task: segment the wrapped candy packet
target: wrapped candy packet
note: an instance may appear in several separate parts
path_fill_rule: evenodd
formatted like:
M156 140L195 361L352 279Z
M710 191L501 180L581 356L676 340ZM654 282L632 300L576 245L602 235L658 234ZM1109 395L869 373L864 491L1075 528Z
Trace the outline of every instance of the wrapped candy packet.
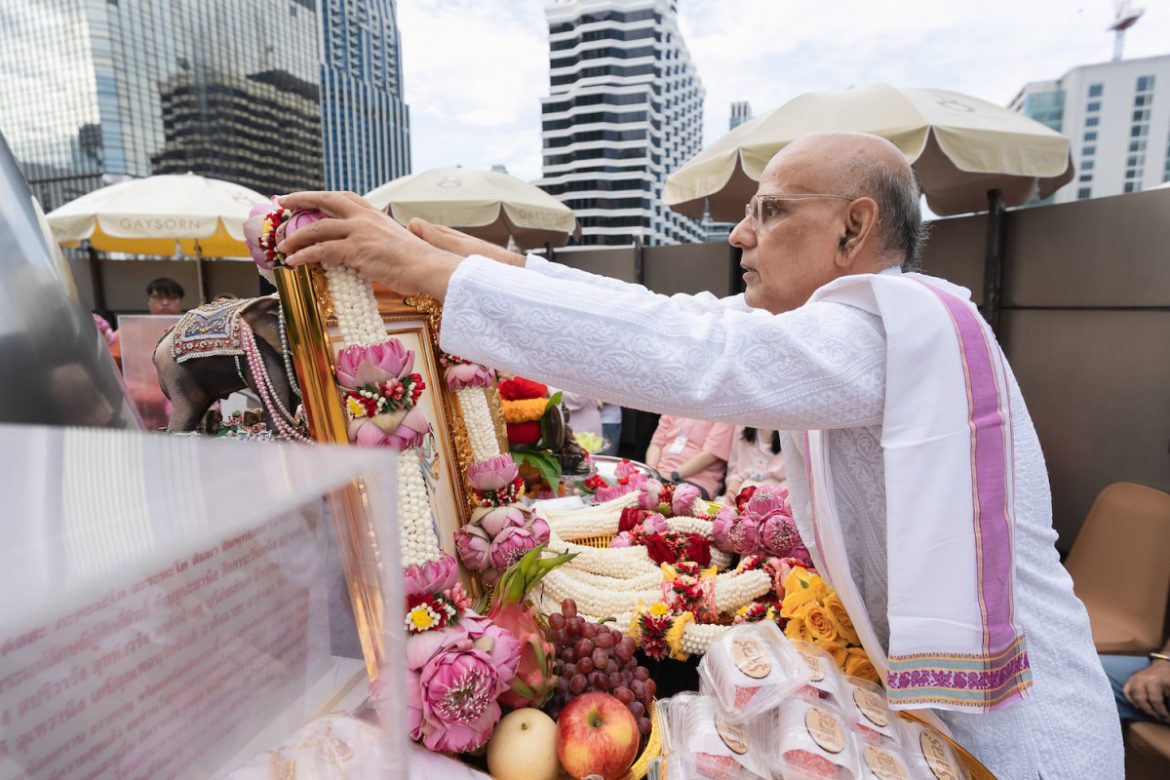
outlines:
M838 709L824 702L812 703L799 698L792 698L781 705L773 719L775 724L772 741L775 745L771 766L786 780L856 780L861 776L857 744L847 722Z
M845 699L844 712L852 727L862 741L869 744L890 746L899 744L899 735L894 715L889 708L885 692L880 686L858 677L846 677L844 681Z
M796 689L808 682L810 675L807 665L801 662L799 656L774 622L762 621L757 623L743 624L726 632L711 644L699 665L700 691L716 698L728 719L740 722L751 719L778 706Z
M905 754L896 744L890 745L884 745L864 744L858 747L861 760L861 780L916 780L921 777L925 780L931 779L912 772Z
M843 678L838 667L829 654L811 643L799 640L790 640L790 644L797 653L802 664L807 667L809 680L805 685L795 691L794 695L814 703L822 701L843 709L846 705Z
M900 731L902 746L908 760L911 777L921 777L933 780L969 780L969 775L955 752L945 738L934 729L919 722L898 719L897 723Z
M708 696L675 696L670 709L671 727L670 748L683 777L695 780L761 780L770 776L764 747L759 735L748 725L728 719L716 700Z

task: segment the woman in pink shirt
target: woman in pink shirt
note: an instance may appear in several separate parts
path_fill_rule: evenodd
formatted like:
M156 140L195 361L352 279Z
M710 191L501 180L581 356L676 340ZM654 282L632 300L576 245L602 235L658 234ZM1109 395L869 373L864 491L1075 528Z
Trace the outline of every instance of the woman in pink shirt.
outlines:
M674 482L688 481L701 489L704 500L718 495L724 478L735 428L729 424L662 415L646 455L646 464L656 468L663 477Z
M787 479L785 463L778 434L774 431L742 426L736 426L727 466L726 485L726 495L730 500L743 489L752 485L771 484L786 486Z

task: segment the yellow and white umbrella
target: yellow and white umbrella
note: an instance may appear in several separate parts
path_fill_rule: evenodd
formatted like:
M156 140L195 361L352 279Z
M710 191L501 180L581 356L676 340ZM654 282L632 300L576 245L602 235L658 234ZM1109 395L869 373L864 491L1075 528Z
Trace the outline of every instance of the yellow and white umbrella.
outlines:
M433 223L452 227L499 245L506 245L510 235L519 247L526 249L547 245L561 246L580 230L571 209L535 186L503 173L460 168L434 169L401 177L379 187L365 195L366 199L404 224L417 217Z
M883 136L898 146L917 171L929 206L936 214L947 215L988 210L990 191L999 190L1006 205L1021 205L1034 195L1047 196L1074 177L1068 138L1025 116L971 96L936 89L900 89L880 84L846 91L810 93L797 97L776 110L742 124L715 142L667 178L662 199L674 210L694 217L702 216L705 204L716 220L737 221L742 218L744 205L756 190L758 179L770 158L790 142L806 134L821 131L857 131Z
M117 183L86 194L52 211L47 217L55 239L68 247L87 239L96 250L167 256L176 253L176 242L183 255L210 257L249 257L244 240L243 225L253 205L268 202L264 196L248 188L229 182L188 173L180 175L159 175Z

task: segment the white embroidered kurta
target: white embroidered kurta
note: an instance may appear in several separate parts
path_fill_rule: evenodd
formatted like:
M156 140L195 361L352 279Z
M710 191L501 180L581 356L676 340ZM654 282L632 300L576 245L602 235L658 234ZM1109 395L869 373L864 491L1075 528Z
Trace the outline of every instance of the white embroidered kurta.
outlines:
M462 263L450 282L442 324L442 349L495 367L629 407L781 430L794 512L807 544L813 542L801 431L825 430L839 513L852 573L881 641L888 641L885 497L881 426L884 405L885 337L879 317L840 303L818 302L778 316L746 307L741 297L718 299L711 295L661 297L642 288L529 257L526 271L474 256ZM1019 704L987 714L940 713L958 739L1000 778L1123 778L1120 728L1111 690L1093 648L1087 615L1057 557L1046 471L1038 441L1014 377L1009 377L1015 426L1015 602L1021 627L1027 636L1034 683L1030 696Z

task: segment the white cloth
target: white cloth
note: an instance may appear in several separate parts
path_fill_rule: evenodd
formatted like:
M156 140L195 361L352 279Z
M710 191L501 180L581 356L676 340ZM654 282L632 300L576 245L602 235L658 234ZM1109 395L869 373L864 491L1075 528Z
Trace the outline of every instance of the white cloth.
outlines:
M883 644L869 625L859 629L868 653L886 680L890 703L895 709L934 708L973 712L1000 709L1025 696L1032 683L1025 637L1017 625L1013 592L1014 468L1011 441L1011 410L1004 359L991 331L969 300L969 291L928 276L892 272L845 276L817 290L810 301L844 303L881 317L887 339L886 387L881 439L886 493L887 602L888 636ZM823 432L806 433L807 479L812 495L815 540L823 565L850 613L860 613L862 602L851 575L834 499L832 467L823 455Z
M626 406L782 430L794 511L803 535L811 542L809 495L805 472L803 431L821 430L834 477L835 497L853 575L880 640L888 641L887 600L886 492L881 441L887 347L880 318L853 306L821 301L778 316L746 308L741 297L718 299L711 295L660 297L640 287L529 258L527 271L475 257L464 261L450 281L441 330L443 350ZM1042 452L1010 368L1007 373L1014 417L1016 600L1019 623L1029 638L1034 687L1028 699L1009 708L985 714L942 713L957 739L1001 778L1122 778L1121 734L1111 692L1092 645L1087 616L1058 557L1051 522L1051 501Z

